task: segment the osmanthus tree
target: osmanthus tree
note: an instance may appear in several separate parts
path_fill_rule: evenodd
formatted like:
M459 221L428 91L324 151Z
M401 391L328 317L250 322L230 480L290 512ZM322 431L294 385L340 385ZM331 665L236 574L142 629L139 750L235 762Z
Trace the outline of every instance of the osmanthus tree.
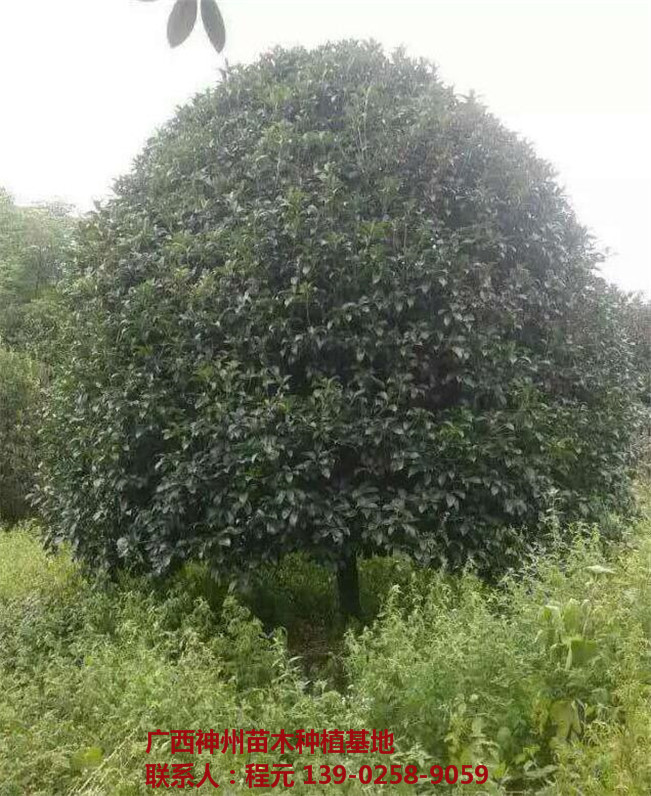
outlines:
M304 550L337 568L342 609L358 612L357 557L403 550L423 561L455 567L471 560L484 571L501 566L540 533L540 516L554 509L562 518L595 517L601 510L627 506L639 391L633 346L621 321L627 300L594 275L598 256L546 164L472 98L461 99L438 81L432 65L397 54L389 58L374 44L347 42L315 49L274 50L254 65L231 70L220 85L195 99L149 142L131 174L116 183L117 197L89 220L82 231L77 279L67 290L73 313L66 360L55 380L42 440L45 452L38 499L53 540L68 538L85 560L112 568L125 565L163 572L194 556L210 562L217 571L251 568L293 550Z
M643 408L641 429L638 439L638 455L641 465L641 477L648 479L651 475L651 301L640 296L633 296L628 307L628 330L634 344L637 358L637 368L641 376L640 383L640 402Z

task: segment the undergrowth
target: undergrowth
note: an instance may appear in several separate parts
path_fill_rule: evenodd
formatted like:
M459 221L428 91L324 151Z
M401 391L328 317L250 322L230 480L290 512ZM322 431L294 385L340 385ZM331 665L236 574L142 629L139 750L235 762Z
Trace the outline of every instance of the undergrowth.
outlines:
M210 583L201 567L189 567L164 589L131 577L114 584L86 578L64 553L47 558L31 526L0 534L0 796L56 796L60 794L130 796L152 792L145 784L145 764L195 761L201 773L207 756L171 755L164 743L146 755L147 735L152 730L258 728L271 730L387 728L395 734L396 754L379 760L377 755L222 755L209 757L216 781L236 780L232 794L248 792L243 769L247 762L293 763L299 788L304 764L344 764L353 772L363 763L416 763L422 771L434 764L487 764L491 778L485 785L456 787L459 793L601 796L624 793L639 796L651 793L651 522L642 518L617 545L606 546L583 528L572 544L562 544L490 588L470 573L456 577L416 570L404 560L379 559L364 563L362 581L365 622L344 632L337 619L335 595L327 572L297 556L277 568L260 571L258 579L234 594ZM341 785L311 785L312 793L375 793L383 787L348 781ZM391 793L431 792L432 784L389 786Z

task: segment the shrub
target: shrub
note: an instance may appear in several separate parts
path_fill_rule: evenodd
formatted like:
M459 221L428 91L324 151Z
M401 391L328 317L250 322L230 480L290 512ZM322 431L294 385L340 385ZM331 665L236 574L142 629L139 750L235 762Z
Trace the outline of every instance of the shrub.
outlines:
M647 759L651 746L650 699L648 669L651 549L648 520L639 539L630 539L627 551L615 550L605 557L597 532L591 541L582 531L577 541L535 560L527 572L506 578L497 589L488 589L473 576L449 579L439 575L425 591L418 582L405 593L395 589L378 624L357 637L350 634L347 662L353 699L365 702L369 724L392 726L406 747L418 743L432 759L461 763L482 760L507 792L568 796L605 796L621 792L643 796L651 786L651 767Z
M165 596L142 580L122 578L119 584L84 579L65 553L48 560L32 534L21 531L0 536L0 682L4 691L0 712L0 795L53 796L79 794L130 796L151 792L145 784L145 764L193 762L187 754L171 757L162 744L146 755L147 733L156 729L264 728L273 732L302 728L359 727L361 719L341 695L318 683L309 688L287 656L283 633L265 634L258 620L230 595L214 612L199 596L189 598L184 588L173 588ZM197 774L209 757L212 774L222 783L231 779L230 769L237 768L235 793L250 792L243 779L245 762L278 762L279 754L233 757L218 753L195 758ZM300 773L304 764L327 762L320 755L290 756Z
M356 556L403 551L424 561L458 568L470 559L485 571L502 568L539 534L539 517L553 508L562 519L588 518L628 505L638 395L634 353L621 321L627 301L595 276L596 253L586 232L576 221L549 167L473 99L460 99L439 83L430 64L384 55L376 45L348 42L315 50L274 51L252 66L232 70L218 87L198 97L149 143L132 174L117 183L117 197L86 224L80 245L79 278L68 293L75 313L69 332L69 355L55 382L45 433L45 466L39 501L53 538L70 538L77 554L113 569L125 564L162 572L196 556L219 568L251 567L299 549L338 568L341 605L359 613Z

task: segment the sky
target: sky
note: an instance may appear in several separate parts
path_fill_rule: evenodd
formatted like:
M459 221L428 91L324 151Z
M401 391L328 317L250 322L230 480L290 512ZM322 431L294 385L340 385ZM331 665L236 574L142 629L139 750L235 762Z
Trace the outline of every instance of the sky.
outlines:
M440 77L462 95L473 89L496 116L535 145L537 153L552 163L578 215L609 255L602 274L626 290L651 291L651 0L420 0L293 0L219 0L229 39L222 57L211 48L199 24L187 43L173 50L166 43L165 28L174 0L0 0L0 182L21 204L59 197L85 210L110 193L112 181L127 170L146 140L191 96L217 81L226 58L231 64L251 61L274 45L314 45L343 38L374 38L390 50L403 44L411 55L427 57L437 64Z

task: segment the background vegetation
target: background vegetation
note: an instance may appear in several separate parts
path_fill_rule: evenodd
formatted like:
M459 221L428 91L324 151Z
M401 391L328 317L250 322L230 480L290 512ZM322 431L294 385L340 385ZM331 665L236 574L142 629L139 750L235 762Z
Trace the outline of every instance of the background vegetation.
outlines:
M40 399L41 386L57 353L57 334L60 318L60 301L55 289L71 259L74 222L69 208L59 202L25 208L17 206L7 192L0 188L0 520L16 520L28 512L27 496L33 487L38 459L36 448L37 413L41 406Z
M0 188L0 343L5 346L21 350L39 359L51 358L56 329L58 298L55 289L63 277L67 266L71 264L73 248L72 240L75 221L70 207L57 201L29 207L17 207L11 196Z

